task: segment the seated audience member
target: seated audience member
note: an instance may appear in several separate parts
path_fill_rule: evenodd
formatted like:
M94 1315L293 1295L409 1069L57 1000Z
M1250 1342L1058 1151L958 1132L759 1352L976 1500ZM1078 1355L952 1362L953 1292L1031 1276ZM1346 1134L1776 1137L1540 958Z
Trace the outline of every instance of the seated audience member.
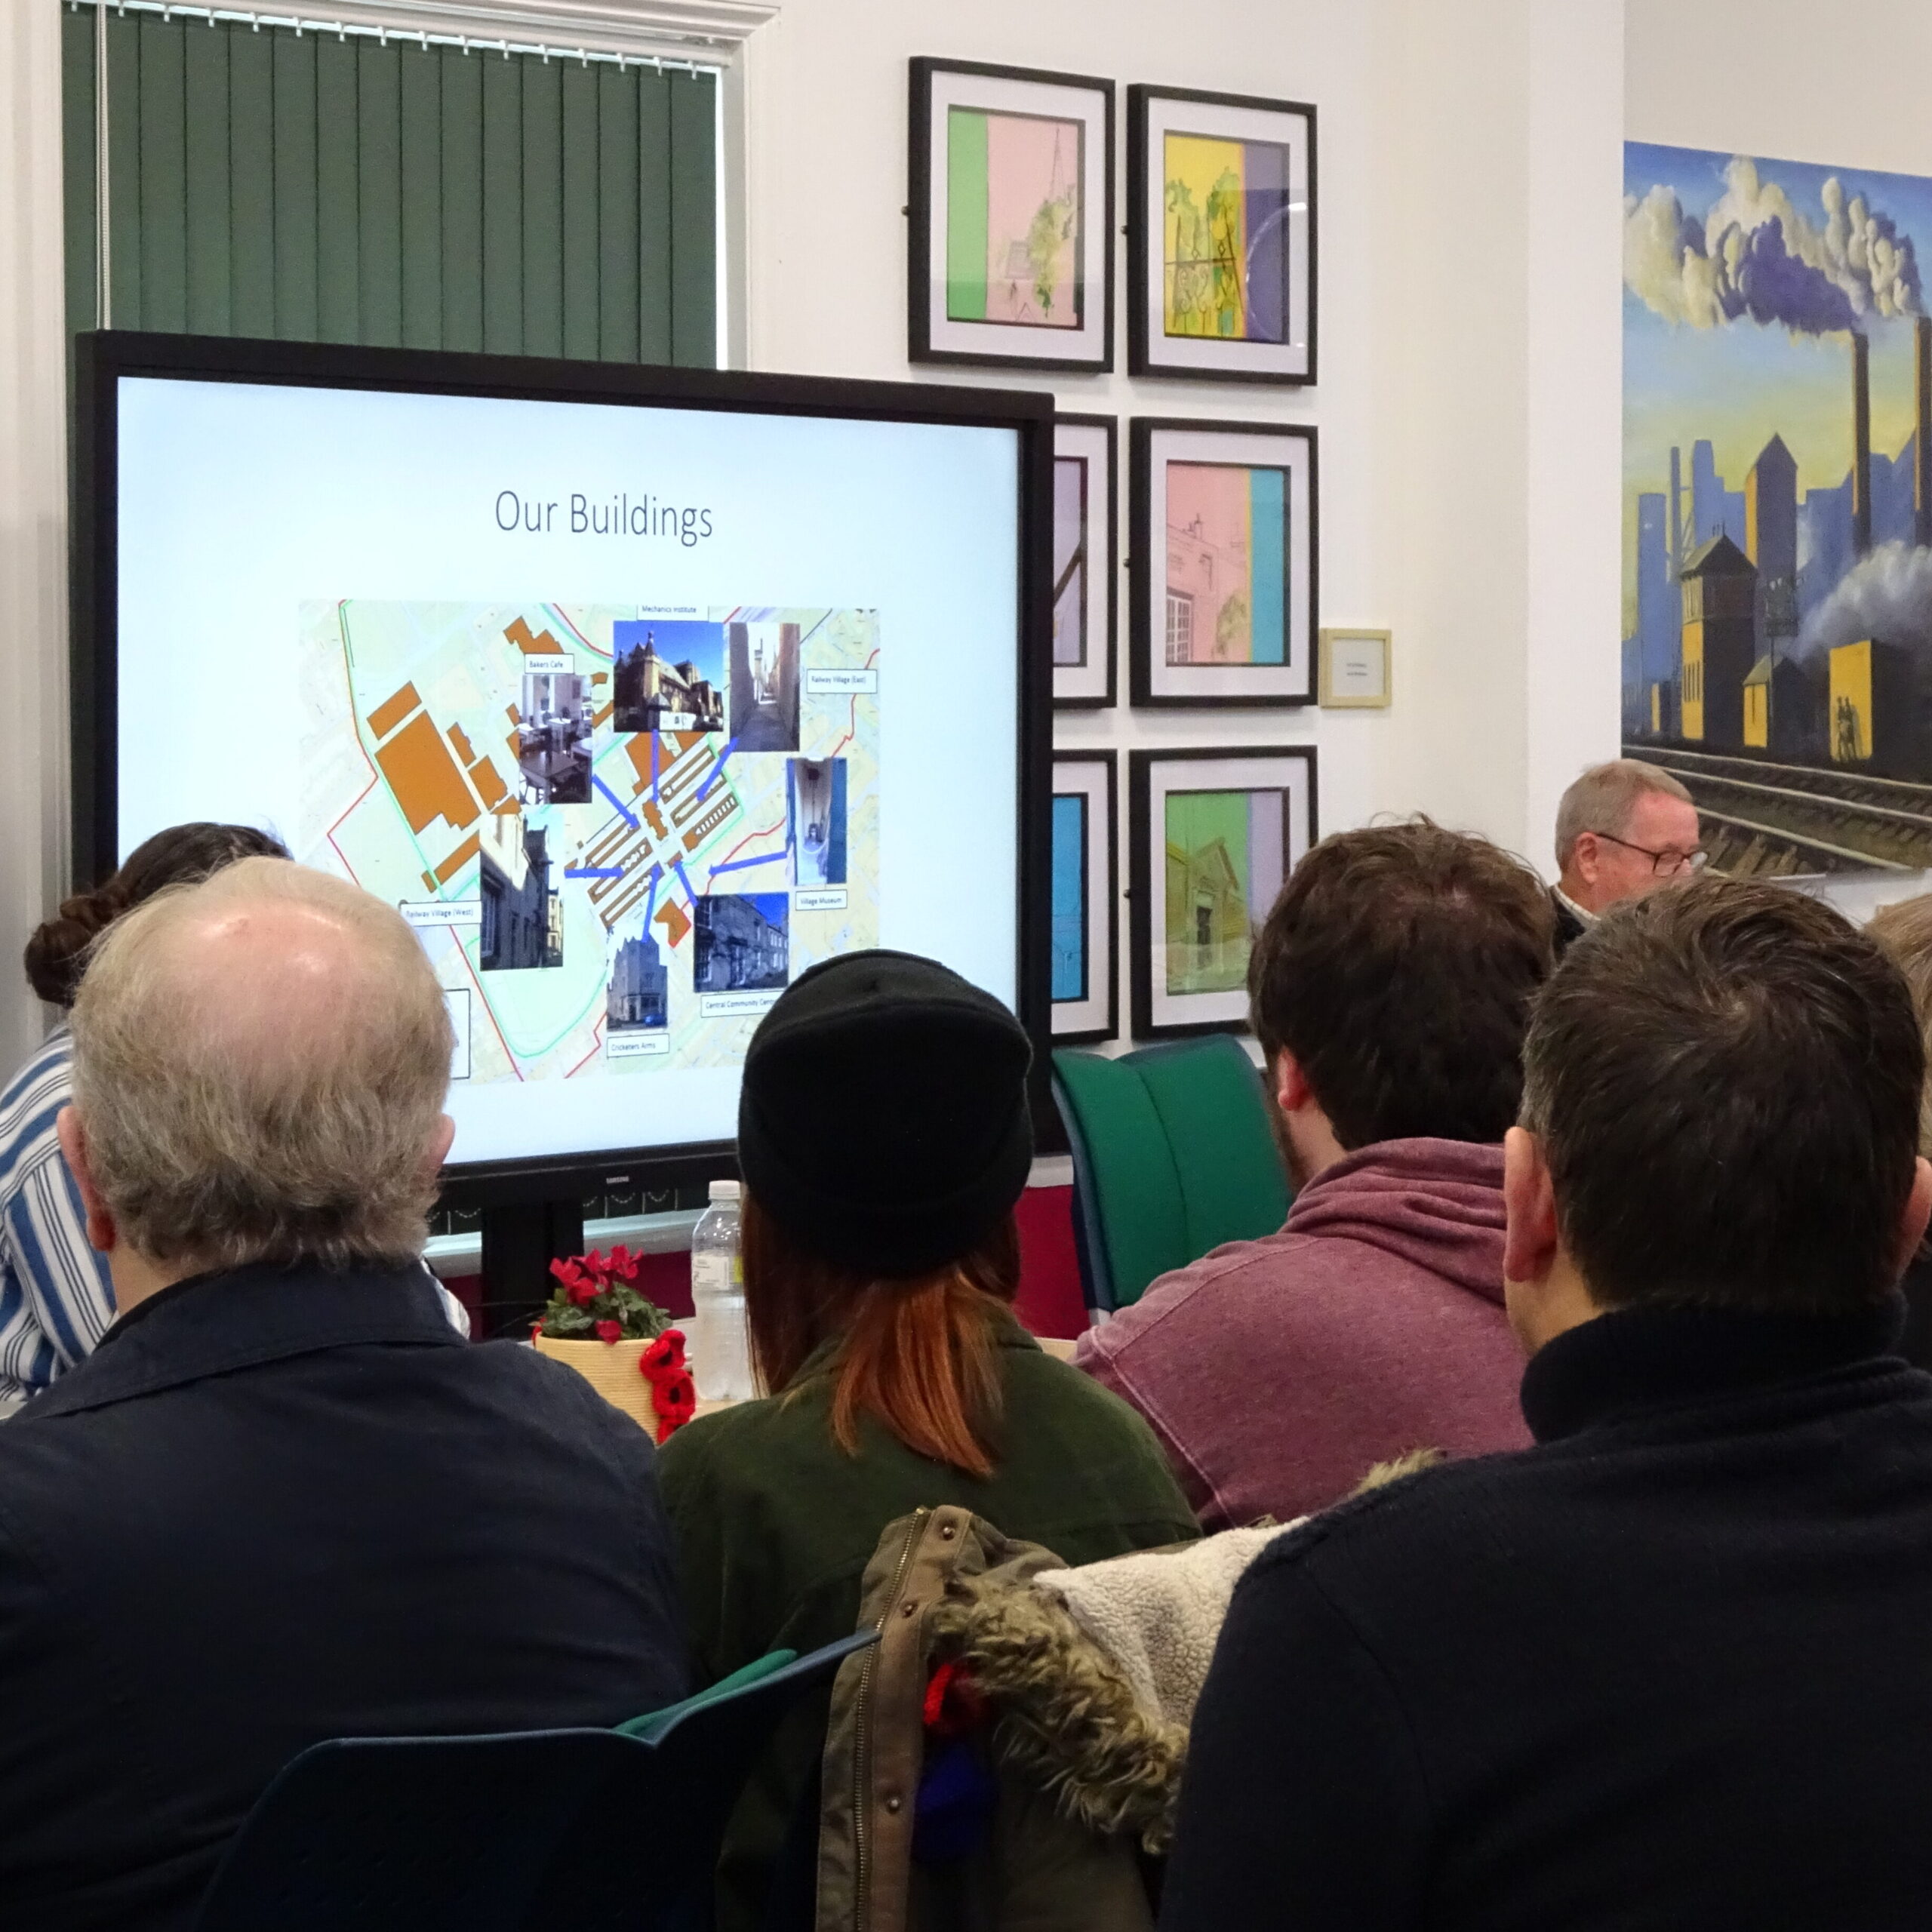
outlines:
M226 1841L276 1771L308 1745L340 1735L481 1732L619 1721L681 1696L686 1678L670 1548L647 1436L572 1372L515 1345L468 1346L450 1328L419 1257L451 1124L441 1112L454 1041L444 998L418 941L395 911L346 884L287 863L253 858L146 903L115 922L89 966L73 1008L74 1098L58 1129L121 1312L97 1349L0 1431L0 1897L10 1925L172 1931L189 1927Z
M60 1152L54 1121L70 1097L71 1034L63 1021L0 1092L0 1417L9 1413L83 1358L97 1343L114 1313L106 1263L89 1247L80 1199ZM114 918L168 885L196 881L244 857L288 857L276 839L250 827L196 822L168 829L143 841L103 886L70 897L27 940L24 961L28 982L45 1003L63 1011L72 1007L88 949Z
M1296 866L1265 923L1251 961L1251 1006L1298 1194L1281 1231L1259 1241L1229 1244L1155 1284L1139 1302L1082 1337L1076 1361L1149 1417L1205 1527L1296 1517L1337 1501L1380 1461L1423 1447L1461 1456L1526 1442L1515 1397L1521 1363L1503 1310L1503 1140L1519 1103L1521 1045L1531 999L1551 969L1551 915L1546 892L1530 869L1487 841L1421 822L1351 831L1324 839Z
M1698 814L1690 793L1678 780L1659 766L1621 758L1591 768L1572 783L1559 802L1555 839L1560 880L1551 892L1556 915L1556 946L1559 955L1612 906L1644 895L1693 872L1705 863Z
M1777 886L1713 879L1620 910L1568 955L1539 1002L1527 1045L1524 1123L1507 1145L1509 1309L1530 1359L1521 1388L1535 1447L1429 1470L1283 1535L1238 1586L1195 1718L1163 1925L1184 1932L1346 1927L1784 1928L1923 1927L1932 1892L1932 1380L1891 1352L1902 1315L1894 1286L1932 1211L1932 1168L1915 1155L1924 1058L1909 990L1877 946L1824 906Z
M1924 894L1880 909L1870 923L1869 931L1899 965L1910 987L1929 1055L1932 1054L1932 894ZM1932 1251L1922 1244L1906 1269L1902 1284L1907 1312L1900 1351L1916 1367L1932 1369ZM1921 1155L1932 1158L1932 1076L1929 1076L1927 1089L1921 1102L1919 1144Z
M1145 1425L1124 1404L1039 1349L1011 1313L1020 1263L1013 1210L1026 1183L1033 1149L1025 1084L1031 1053L1024 1030L998 1002L935 961L872 950L838 957L801 975L761 1022L746 1058L740 1118L744 1288L754 1363L770 1397L697 1420L665 1444L660 1465L692 1638L702 1672L715 1679L778 1646L810 1651L854 1629L863 1571L887 1524L920 1508L955 1503L1075 1564L1191 1538L1194 1520ZM783 1733L740 1807L721 1874L725 1924L755 1924L767 1870L817 1759L828 1706L821 1697Z

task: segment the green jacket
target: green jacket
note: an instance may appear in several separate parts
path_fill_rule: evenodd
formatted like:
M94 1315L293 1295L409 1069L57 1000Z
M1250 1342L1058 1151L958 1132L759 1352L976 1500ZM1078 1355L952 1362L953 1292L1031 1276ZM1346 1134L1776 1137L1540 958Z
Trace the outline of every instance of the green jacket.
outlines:
M1044 1545L1072 1566L1192 1538L1198 1529L1155 1439L1137 1414L1081 1372L1045 1355L1011 1315L1003 1317L998 1340L1003 1395L995 1474L983 1481L912 1453L869 1417L860 1419L859 1454L848 1457L833 1441L829 1426L835 1340L818 1350L783 1394L699 1419L677 1432L660 1451L657 1475L675 1535L686 1620L702 1676L714 1679L781 1645L804 1653L851 1632L858 1617L861 1578L887 1524L919 1508L956 1504L1014 1538ZM752 1780L734 1821L721 1867L720 1926L726 1932L755 1924L768 1870L822 1746L829 1695L795 1713Z

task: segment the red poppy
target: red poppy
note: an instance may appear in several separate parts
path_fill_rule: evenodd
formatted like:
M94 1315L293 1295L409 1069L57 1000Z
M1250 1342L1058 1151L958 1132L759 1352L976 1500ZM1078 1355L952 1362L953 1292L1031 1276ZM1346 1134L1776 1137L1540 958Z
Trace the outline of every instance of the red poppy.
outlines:
M688 1372L681 1372L675 1377L653 1385L653 1404L658 1418L656 1439L660 1444L694 1417L697 1405L696 1389Z
M679 1423L688 1420L695 1413L697 1399L694 1380L687 1371L655 1386L654 1404L660 1414L674 1416Z
M598 1320L595 1325L595 1331L598 1339L607 1344L614 1343L623 1338L622 1323L614 1319Z
M639 1355L639 1373L656 1384L685 1369L685 1337L676 1328L663 1331Z

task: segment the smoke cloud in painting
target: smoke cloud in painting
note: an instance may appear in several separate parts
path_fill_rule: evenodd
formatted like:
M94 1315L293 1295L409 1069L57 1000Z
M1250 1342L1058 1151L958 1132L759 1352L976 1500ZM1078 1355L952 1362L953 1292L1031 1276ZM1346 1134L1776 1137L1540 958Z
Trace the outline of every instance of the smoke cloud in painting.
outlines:
M1755 161L1734 157L1725 169L1726 191L1701 222L1686 214L1675 190L1661 185L1626 199L1624 248L1626 285L1665 320L1699 328L1721 327L1743 319L1810 336L1858 328L1868 316L1916 315L1924 309L1914 243L1889 215L1872 208L1862 195L1847 195L1838 177L1828 177L1821 190L1822 222L1808 218L1778 184L1762 180Z
M1923 659L1932 657L1932 552L1894 540L1882 545L1855 566L1804 624L1798 641L1799 651L1806 659L1820 663L1831 650L1872 637L1912 649Z

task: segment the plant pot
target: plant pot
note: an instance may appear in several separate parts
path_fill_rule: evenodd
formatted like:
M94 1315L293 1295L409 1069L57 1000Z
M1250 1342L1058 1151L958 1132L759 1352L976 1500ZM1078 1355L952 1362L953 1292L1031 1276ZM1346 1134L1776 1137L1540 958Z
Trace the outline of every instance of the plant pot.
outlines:
M639 1358L651 1342L644 1339L623 1339L613 1343L552 1338L539 1334L534 1338L537 1350L571 1367L583 1377L599 1394L656 1437L657 1422L651 1386L639 1371Z

